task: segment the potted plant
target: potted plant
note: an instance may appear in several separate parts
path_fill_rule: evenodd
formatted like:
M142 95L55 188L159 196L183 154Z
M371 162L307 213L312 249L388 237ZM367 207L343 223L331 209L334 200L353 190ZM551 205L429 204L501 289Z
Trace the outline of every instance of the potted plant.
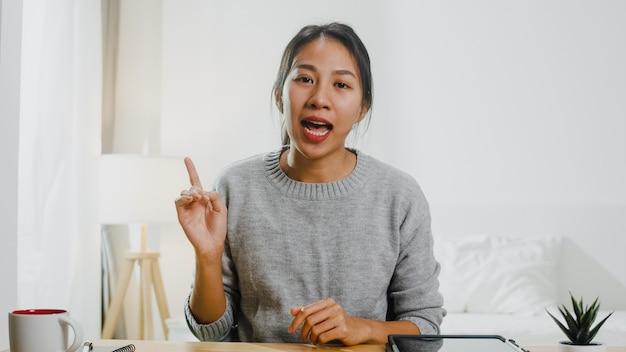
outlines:
M605 346L601 343L592 342L601 327L613 313L612 312L594 326L592 326L597 317L600 305L598 298L589 306L585 306L582 297L577 301L570 291L571 302L573 310L572 312L564 305L558 308L566 323L564 324L546 309L547 312L567 337L570 341L561 341L559 344L559 351L564 352L570 352L583 350L586 352L595 351L606 351Z

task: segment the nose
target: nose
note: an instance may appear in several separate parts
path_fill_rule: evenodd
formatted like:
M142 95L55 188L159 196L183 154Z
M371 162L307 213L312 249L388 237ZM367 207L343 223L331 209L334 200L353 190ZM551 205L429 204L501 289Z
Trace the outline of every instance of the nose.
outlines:
M321 84L316 84L311 92L311 95L308 101L309 106L314 109L327 109L330 107L329 90L325 85Z

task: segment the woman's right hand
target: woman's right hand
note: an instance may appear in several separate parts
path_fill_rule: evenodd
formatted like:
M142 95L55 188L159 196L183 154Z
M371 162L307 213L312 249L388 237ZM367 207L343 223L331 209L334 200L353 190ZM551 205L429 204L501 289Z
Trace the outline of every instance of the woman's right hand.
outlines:
M197 256L216 260L220 260L223 252L227 229L227 209L217 192L211 192L203 190L198 174L194 165L190 158L185 158L184 160L189 176L191 187L187 190L183 190L180 195L175 201L178 219L188 239L194 248Z

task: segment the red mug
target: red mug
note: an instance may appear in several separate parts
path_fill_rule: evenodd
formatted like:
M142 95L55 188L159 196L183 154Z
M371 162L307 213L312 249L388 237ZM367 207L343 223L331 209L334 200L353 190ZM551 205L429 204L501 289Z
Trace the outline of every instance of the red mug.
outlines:
M43 351L58 352L72 352L77 350L83 342L83 330L80 324L75 320L71 318L66 310L58 309L27 309L25 310L17 310L9 313L9 330L10 352L39 352ZM73 330L73 340L71 344L69 342L69 327Z

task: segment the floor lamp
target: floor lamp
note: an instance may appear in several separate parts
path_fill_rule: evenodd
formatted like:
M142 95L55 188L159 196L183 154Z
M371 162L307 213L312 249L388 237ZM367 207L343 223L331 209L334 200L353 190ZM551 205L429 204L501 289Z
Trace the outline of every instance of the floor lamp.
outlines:
M141 224L140 250L126 253L124 264L121 270L112 296L102 329L102 339L112 339L135 264L139 266L140 283L139 288L139 339L154 339L152 303L152 293L154 292L164 335L167 339L168 331L165 321L169 318L169 311L159 264L160 251L147 251L147 225L176 222L176 212L173 200L188 183L182 158L173 158L127 154L103 154L100 159L100 221L101 225L126 224Z

